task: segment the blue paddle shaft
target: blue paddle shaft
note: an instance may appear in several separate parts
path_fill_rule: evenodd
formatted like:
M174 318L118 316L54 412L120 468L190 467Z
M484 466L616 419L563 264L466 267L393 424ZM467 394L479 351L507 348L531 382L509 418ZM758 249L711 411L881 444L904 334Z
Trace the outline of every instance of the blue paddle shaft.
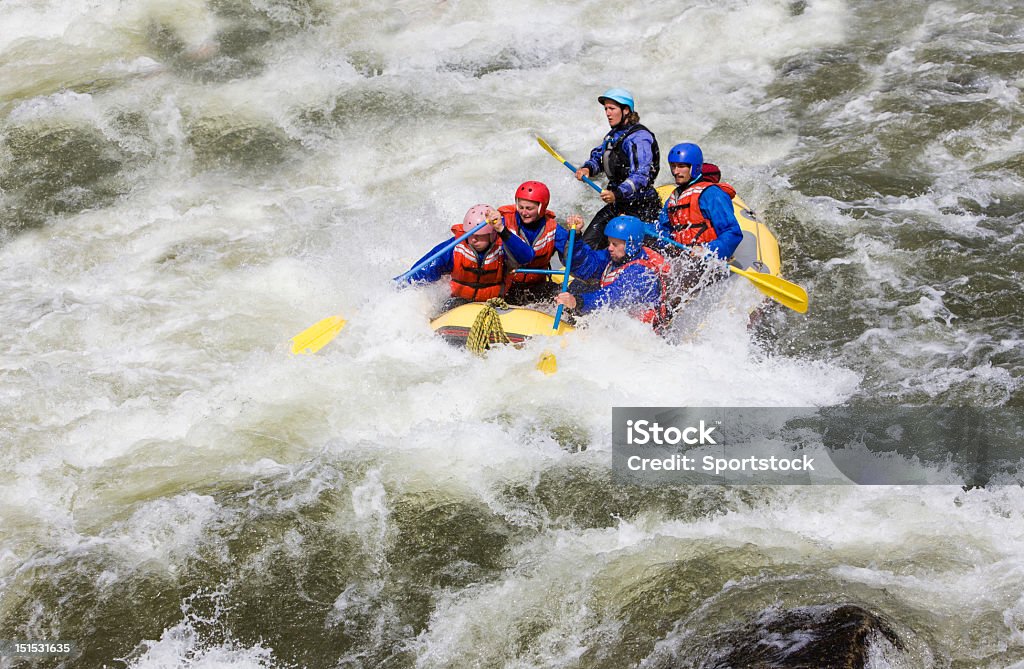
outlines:
M488 223L485 220L466 233L447 244L442 248L403 274L393 279L394 281L399 282L405 281L408 277L429 264L442 255L448 252L460 243L474 234Z
M592 180L587 176L582 176L582 180L596 191L599 193L603 190ZM575 174L577 170L572 164L567 161L563 160L562 164Z
M561 290L564 293L567 289L570 277L570 272L572 261L572 251L574 245L576 230L573 226L570 230L566 253L566 259L564 275ZM556 313L553 325L553 329L557 331L559 327L564 305L559 304Z
M644 226L645 235L651 237L657 238L661 241L685 250L692 250L692 247L680 243L668 237L665 237L659 234L656 229L648 225Z

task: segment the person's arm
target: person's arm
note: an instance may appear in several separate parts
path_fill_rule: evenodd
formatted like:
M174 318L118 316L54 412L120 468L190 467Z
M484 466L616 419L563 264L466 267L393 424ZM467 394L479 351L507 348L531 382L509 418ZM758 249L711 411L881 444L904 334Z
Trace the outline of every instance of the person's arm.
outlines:
M591 151L589 159L580 168L588 168L590 176L596 176L602 172L602 160L604 151L605 143L603 142Z
M651 167L654 159L653 144L654 138L649 132L642 130L632 134L625 139L622 147L629 160L630 168L630 173L626 180L615 188L616 199L620 201L631 198L649 186L652 172Z
M590 248L578 233L573 247L571 271L571 276L585 280L589 280L600 276L603 272L610 259L607 249L596 251Z
M442 255L410 275L405 280L406 284L434 282L438 280L444 275L452 272L454 265L454 248L447 253ZM412 267L414 267L452 241L446 240L437 245L413 264Z
M624 270L614 282L600 289L578 296L576 310L580 313L588 313L606 306L617 308L628 308L639 305L655 307L660 297L660 287L657 278L651 270L640 265L632 265Z
M699 204L702 214L711 221L717 237L706 245L709 252L715 253L720 259L725 260L732 256L743 237L743 232L735 216L733 204L728 194L719 187L707 187L700 195Z
M507 227L503 227L499 235L504 246L505 251L510 255L512 260L519 266L525 265L533 261L535 256L532 246L527 243L520 237L512 233Z

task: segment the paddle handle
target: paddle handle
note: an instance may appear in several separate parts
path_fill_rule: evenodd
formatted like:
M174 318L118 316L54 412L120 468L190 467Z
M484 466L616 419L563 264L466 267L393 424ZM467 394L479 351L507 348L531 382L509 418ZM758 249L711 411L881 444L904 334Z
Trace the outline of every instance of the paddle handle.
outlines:
M561 288L561 292L565 292L568 286L572 261L572 253L575 240L576 230L574 225L570 230L569 235L569 239L567 244L565 270ZM559 327L563 311L564 305L560 304L558 306L553 324L553 329L557 331Z
M392 279L397 282L402 282L406 280L413 274L429 264L442 255L448 252L460 243L474 234L489 222L485 220L480 223L471 230L458 237L447 244L441 249L432 254L421 262L403 274Z

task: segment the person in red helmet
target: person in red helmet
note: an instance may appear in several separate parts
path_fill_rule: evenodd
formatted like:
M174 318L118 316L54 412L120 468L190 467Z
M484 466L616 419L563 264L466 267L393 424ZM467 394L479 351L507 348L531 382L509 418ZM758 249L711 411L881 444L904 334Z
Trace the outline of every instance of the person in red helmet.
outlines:
M403 275L402 282L408 284L434 282L450 274L451 297L441 307L442 312L469 302L483 302L496 297L504 297L512 278L512 268L530 263L534 258L532 247L508 230L497 210L487 204L478 204L468 210L462 222L451 226L451 233L457 238L486 220L486 225L474 234L414 272ZM449 243L445 241L436 246L413 265L415 267Z
M522 267L533 269L551 269L551 260L557 252L564 266L569 235L565 228L558 225L555 214L548 207L550 200L550 192L546 185L537 181L525 181L515 191L515 204L498 207L505 226L533 249L534 259ZM508 302L519 305L549 300L558 293L558 286L549 280L547 275L515 273L506 296Z

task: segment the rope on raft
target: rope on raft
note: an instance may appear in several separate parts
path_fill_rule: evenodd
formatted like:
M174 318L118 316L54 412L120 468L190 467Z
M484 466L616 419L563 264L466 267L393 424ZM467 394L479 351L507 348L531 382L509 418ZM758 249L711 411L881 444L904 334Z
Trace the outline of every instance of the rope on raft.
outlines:
M501 298L493 298L488 300L475 319L467 336L466 344L469 349L476 354L481 355L493 344L507 344L511 342L504 330L497 309L508 310L510 306Z

